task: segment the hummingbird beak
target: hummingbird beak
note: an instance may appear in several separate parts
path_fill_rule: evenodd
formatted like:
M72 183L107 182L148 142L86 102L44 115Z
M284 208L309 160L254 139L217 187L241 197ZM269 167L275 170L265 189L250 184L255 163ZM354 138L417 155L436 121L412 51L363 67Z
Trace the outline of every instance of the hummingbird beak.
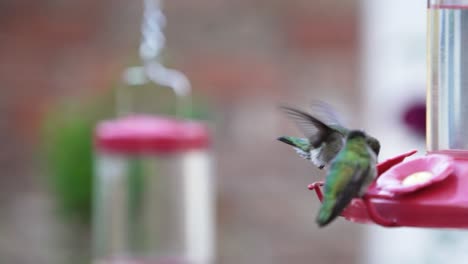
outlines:
M283 136L284 137L278 137L277 140L292 146L296 147L294 143L290 140L287 138Z

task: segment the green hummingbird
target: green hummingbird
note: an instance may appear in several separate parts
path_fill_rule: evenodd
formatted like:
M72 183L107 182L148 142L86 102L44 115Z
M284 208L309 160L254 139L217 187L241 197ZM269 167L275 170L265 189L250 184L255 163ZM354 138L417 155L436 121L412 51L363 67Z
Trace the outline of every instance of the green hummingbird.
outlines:
M367 135L363 132L358 130L348 131L344 146L339 152L331 164L330 169L326 177L324 189L324 195L321 207L316 221L319 226L322 227L328 224L336 218L346 208L353 198L360 197L364 195L368 187L375 178L377 174L376 164L377 160L376 154L367 141Z
M306 138L302 138L289 136L284 136L277 138L280 141L292 146L300 157L309 160L321 170L332 161L343 146L345 138L350 131L340 124L336 116L329 106L322 102L317 102L313 105L316 109L316 112L322 115L321 120L305 112L291 107L281 107L295 122ZM377 156L380 150L380 144L378 140L370 136L366 136L366 140L374 151ZM322 120L327 120L326 123Z

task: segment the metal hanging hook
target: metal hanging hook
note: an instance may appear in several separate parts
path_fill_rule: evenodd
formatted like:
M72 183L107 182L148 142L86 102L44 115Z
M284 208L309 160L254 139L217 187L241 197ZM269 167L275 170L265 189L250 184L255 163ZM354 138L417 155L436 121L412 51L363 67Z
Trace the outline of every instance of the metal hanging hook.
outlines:
M141 40L139 48L139 55L142 65L130 67L125 70L123 74L123 81L129 86L139 86L149 81L158 85L172 89L176 96L175 103L176 116L182 117L185 114L191 112L192 103L191 100L191 86L187 77L181 72L175 69L171 69L164 66L161 61L161 53L165 45L166 40L164 35L163 30L166 25L166 18L163 13L161 7L162 5L160 0L143 0L144 7L143 16L141 27ZM127 92L117 92L116 97L116 110L119 115L124 115L132 112L134 102L128 96Z
M142 38L140 46L140 57L144 65L145 72L150 80L158 84L172 88L177 96L186 96L190 94L191 88L190 83L186 76L178 70L165 67L160 61L160 54L165 44L165 38L162 30L166 25L166 18L162 12L160 0L144 0L144 12L141 30L142 34Z

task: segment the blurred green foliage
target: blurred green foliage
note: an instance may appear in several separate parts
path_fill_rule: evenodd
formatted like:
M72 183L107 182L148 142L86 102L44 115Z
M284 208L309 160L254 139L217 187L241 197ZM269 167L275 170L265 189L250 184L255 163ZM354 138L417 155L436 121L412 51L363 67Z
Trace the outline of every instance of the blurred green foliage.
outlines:
M66 216L75 217L79 217L88 222L91 210L92 177L93 173L93 150L92 145L93 129L100 117L104 115L108 107L89 104L82 105L75 102L63 103L51 108L49 113L44 121L43 132L43 139L44 167L46 171L47 181L51 189L57 197L61 210Z

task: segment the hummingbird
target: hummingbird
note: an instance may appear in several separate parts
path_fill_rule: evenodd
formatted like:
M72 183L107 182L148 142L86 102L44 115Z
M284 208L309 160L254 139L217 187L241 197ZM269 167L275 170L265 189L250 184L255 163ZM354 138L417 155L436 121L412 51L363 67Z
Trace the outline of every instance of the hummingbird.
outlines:
M322 227L328 224L336 218L347 206L351 202L353 198L362 197L371 183L376 178L377 172L376 164L377 160L375 152L368 143L367 136L363 131L357 130L348 131L344 145L330 165L330 169L326 177L324 191L324 198L316 220L317 224Z
M310 161L320 169L322 169L330 163L343 146L345 138L350 130L341 125L329 106L324 103L316 103L314 105L322 116L322 120L303 111L293 108L284 106L280 108L287 113L295 122L306 138L287 136L283 136L276 139L280 141L292 146L300 157ZM371 136L367 136L366 140L374 151L377 156L380 150L380 144L378 140ZM323 120L328 120L326 124Z

